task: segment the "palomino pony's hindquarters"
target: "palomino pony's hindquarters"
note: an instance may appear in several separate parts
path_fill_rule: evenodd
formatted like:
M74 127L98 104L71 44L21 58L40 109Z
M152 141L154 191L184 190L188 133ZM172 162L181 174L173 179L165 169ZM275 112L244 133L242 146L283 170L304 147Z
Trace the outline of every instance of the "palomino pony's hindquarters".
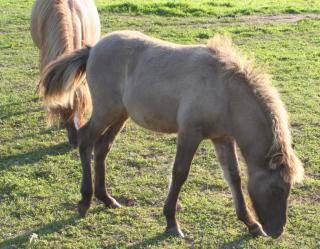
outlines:
M100 37L100 22L98 13L93 0L64 0L50 1L36 0L32 10L31 21L31 35L34 42L40 50L40 71L42 73L47 65L58 57L64 54L69 53L86 45L92 45L96 43ZM59 123L58 121L62 122L67 129L70 144L76 145L76 133L77 127L81 127L85 121L85 115L90 113L91 107L91 100L89 92L85 78L75 92L75 96L70 96L69 105L59 106L50 105L47 109L48 119L49 124Z
M54 108L65 107L73 105L73 98L74 94L77 89L83 82L85 78L86 74L86 65L90 52L90 47L85 47L74 52L60 57L56 60L49 64L45 69L38 84L38 89L40 96L42 96L45 105L50 108Z

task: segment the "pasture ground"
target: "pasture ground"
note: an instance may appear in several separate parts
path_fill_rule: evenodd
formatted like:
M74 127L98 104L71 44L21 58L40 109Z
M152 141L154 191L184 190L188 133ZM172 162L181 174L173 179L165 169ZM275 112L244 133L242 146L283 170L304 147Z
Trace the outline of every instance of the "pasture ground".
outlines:
M239 48L247 54L255 55L257 63L273 76L273 83L279 90L290 114L292 131L296 150L305 165L306 173L305 183L293 189L289 204L289 221L285 232L280 239L263 238L253 239L247 232L246 228L236 217L229 188L223 178L211 144L207 141L201 145L194 160L190 176L182 191L180 199L183 207L178 216L186 236L185 240L164 236L165 220L162 212L175 151L175 136L155 134L141 129L130 121L118 138L107 160L108 166L107 181L113 195L124 205L122 209L110 210L95 202L86 218L80 219L76 212L76 203L79 199L79 186L81 171L78 153L67 144L64 130L46 128L43 108L33 89L38 76L38 53L29 34L29 16L33 1L0 0L0 242L0 248L320 248L320 143L320 73L320 20L316 14L320 12L320 2L315 0L301 1L249 1L215 1L216 5L206 1L155 1L97 1L101 17L103 33L123 29L135 29L162 39L185 44L204 43L216 33L229 33ZM258 16L264 14L283 15L298 14L303 18L286 22L279 18ZM242 163L244 177L246 169ZM305 13L315 13L308 17Z

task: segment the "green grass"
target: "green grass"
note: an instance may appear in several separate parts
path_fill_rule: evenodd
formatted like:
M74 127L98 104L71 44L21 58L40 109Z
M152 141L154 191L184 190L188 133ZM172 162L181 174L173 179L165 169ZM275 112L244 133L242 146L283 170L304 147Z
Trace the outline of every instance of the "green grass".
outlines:
M201 0L196 1L186 0L156 0L158 1L150 0L119 0L107 1L99 0L100 8L103 11L114 13L118 13L134 15L148 15L171 16L233 16L257 14L268 14L312 12L319 13L320 9L320 2L315 0L283 0L279 1L275 0L238 1L222 0L215 1Z
M295 147L306 168L306 178L303 184L293 189L289 204L289 221L285 232L280 239L260 238L254 239L249 236L245 227L236 217L229 188L222 177L221 171L210 142L203 142L194 160L190 176L181 193L182 210L178 215L187 239L169 238L163 235L165 221L162 210L175 151L175 136L154 134L141 129L131 122L118 138L108 158L108 183L112 193L125 206L118 210L109 210L94 202L89 214L85 219L78 219L75 203L80 199L79 188L81 170L78 152L67 145L65 131L46 128L43 109L33 90L38 76L38 52L32 43L29 33L29 13L33 1L0 1L0 214L0 248L320 248L320 243L320 169L319 141L320 113L320 73L320 20L308 19L288 24L232 22L228 19L218 22L212 17L167 17L147 15L132 16L128 12L112 14L106 7L124 2L114 1L110 4L99 1L103 33L121 29L135 29L162 39L186 44L197 43L206 43L207 39L217 33L229 33L242 51L256 56L256 62L272 75L274 84L279 90L290 114ZM307 11L319 12L319 1L302 6L302 1L282 1L281 7L300 6ZM252 1L228 2L238 6L258 8ZM151 1L136 1L139 6L152 6ZM264 1L266 5L278 7L276 1ZM201 6L206 2L198 1L193 4L188 0L189 5ZM39 237L30 244L30 237L34 232ZM154 1L160 5L166 1Z

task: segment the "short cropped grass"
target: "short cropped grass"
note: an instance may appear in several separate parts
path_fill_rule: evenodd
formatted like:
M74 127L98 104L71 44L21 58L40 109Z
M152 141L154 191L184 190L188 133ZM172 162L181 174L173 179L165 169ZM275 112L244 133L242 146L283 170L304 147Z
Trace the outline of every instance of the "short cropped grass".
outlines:
M135 15L147 15L170 16L178 16L182 17L191 16L215 16L219 17L226 16L233 16L257 14L301 13L308 12L319 13L320 7L320 2L315 0L287 0L277 1L273 0L243 1L220 0L216 1L200 0L196 1L186 0L156 0L158 1L150 0L130 0L122 1L124 0L105 1L101 0L97 2L101 5L101 10L112 13L117 13Z
M231 35L236 45L247 54L256 56L256 63L273 76L273 83L278 88L287 107L296 150L306 169L305 182L293 189L289 204L289 221L285 232L280 239L262 238L255 239L248 235L246 228L236 217L230 192L222 174L211 144L207 141L201 145L194 160L189 178L183 189L180 200L184 208L177 214L187 239L167 237L163 234L166 222L162 212L175 152L175 136L157 134L146 131L130 122L118 138L107 160L107 180L110 191L124 206L118 210L110 210L95 202L86 218L80 219L76 212L76 202L80 199L79 188L81 170L78 152L66 144L66 136L63 130L47 128L44 119L45 115L40 101L34 93L34 88L38 75L38 52L32 43L29 33L29 18L32 1L0 1L0 234L0 248L269 248L320 248L320 154L320 120L320 73L320 20L306 19L292 23L239 22L235 19L217 19L213 16L201 16L169 17L144 13L133 15L126 11L114 13L106 8L115 4L124 4L128 1L98 1L104 35L113 30L134 29L162 39L185 44L204 43L216 33L227 33ZM263 2L275 9L280 5L301 7L315 12L319 12L319 1L312 1L302 6L306 1L289 1L274 1L215 1L249 8ZM140 6L169 3L173 1L133 1ZM201 7L210 1L174 1ZM242 163L243 176L245 177L245 167ZM220 7L211 6L213 12Z

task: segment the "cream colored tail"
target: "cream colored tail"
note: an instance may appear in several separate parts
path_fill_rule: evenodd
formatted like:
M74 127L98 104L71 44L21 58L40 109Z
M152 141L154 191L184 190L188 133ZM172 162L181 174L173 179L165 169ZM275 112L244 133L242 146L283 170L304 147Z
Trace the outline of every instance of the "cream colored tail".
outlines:
M59 57L55 60L46 66L37 87L37 91L43 99L45 104L49 109L53 108L54 109L58 108L72 106L73 102L74 93L77 87L84 83L86 72L86 66L87 62L90 52L91 47L84 47L69 54L63 55Z

